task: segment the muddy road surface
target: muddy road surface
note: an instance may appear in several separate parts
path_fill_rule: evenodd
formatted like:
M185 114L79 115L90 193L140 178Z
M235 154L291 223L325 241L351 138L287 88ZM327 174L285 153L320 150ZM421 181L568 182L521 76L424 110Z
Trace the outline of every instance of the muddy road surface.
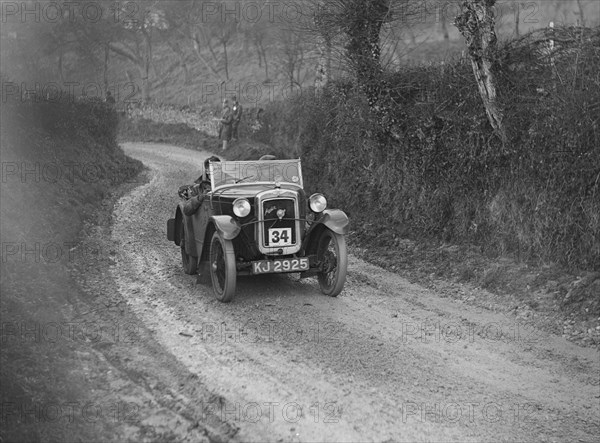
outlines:
M156 341L154 358L181 369L181 383L190 397L196 382L215 394L199 408L186 414L191 422L216 417L230 431L222 440L247 441L474 441L594 441L600 434L600 399L598 351L578 347L558 337L545 334L505 313L496 313L459 303L351 256L345 289L336 299L321 295L315 279L299 280L297 274L239 278L236 298L229 305L215 301L209 280L183 274L179 248L166 240L166 222L172 215L178 200L177 187L192 182L200 174L203 160L211 154L162 145L124 144L125 152L150 167L149 180L121 198L114 209L111 237L117 248L106 274L137 319ZM144 355L132 355L136 365L144 365ZM155 379L161 380L161 365L152 368ZM174 434L180 439L190 430L183 427Z

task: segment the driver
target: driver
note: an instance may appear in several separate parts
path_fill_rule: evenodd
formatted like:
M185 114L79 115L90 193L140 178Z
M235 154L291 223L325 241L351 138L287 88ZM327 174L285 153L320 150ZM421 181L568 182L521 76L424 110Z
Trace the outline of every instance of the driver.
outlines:
M204 171L202 175L196 179L194 183L195 183L194 187L197 193L204 193L209 192L211 188L210 167L210 162L221 162L220 158L216 156L211 156L204 161Z
M199 178L195 180L194 184L191 188L189 193L190 197L185 203L183 209L184 214L188 216L192 215L198 211L207 193L211 190L210 169L210 162L221 161L217 156L212 156L204 161L204 172Z

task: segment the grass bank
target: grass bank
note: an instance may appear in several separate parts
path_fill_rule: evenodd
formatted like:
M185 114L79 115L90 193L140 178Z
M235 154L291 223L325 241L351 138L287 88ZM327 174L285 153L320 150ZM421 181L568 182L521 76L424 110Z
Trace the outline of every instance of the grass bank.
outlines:
M106 338L111 325L103 330L89 310L71 271L73 265L84 265L106 254L98 245L82 243L82 234L92 229L97 217L110 217L110 207L105 206L116 188L126 182L134 183L142 165L124 155L116 141L118 119L115 110L100 101L72 102L29 101L16 102L3 99L1 114L1 147L2 161L1 194L1 235L2 249L1 278L2 296L0 307L2 326L0 373L3 413L0 435L3 441L92 441L120 439L118 430L125 423L112 421L109 408L118 404L118 394L108 388L111 368L92 346Z

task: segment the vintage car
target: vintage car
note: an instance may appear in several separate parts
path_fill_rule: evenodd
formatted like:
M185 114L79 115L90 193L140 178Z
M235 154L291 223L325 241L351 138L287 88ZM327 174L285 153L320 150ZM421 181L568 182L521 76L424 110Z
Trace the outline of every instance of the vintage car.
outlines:
M347 269L347 254L345 238L348 228L348 217L340 209L328 209L326 198L319 192L308 197L304 191L300 159L286 160L228 161L213 161L208 164L210 184L201 197L202 202L194 214L187 215L184 209L190 193L184 192L173 217L167 224L167 238L180 246L184 273L193 274L208 268L216 298L223 302L230 302L235 294L237 276L276 273L300 273L301 277L317 276L321 291L325 294L334 297L342 291L345 282Z

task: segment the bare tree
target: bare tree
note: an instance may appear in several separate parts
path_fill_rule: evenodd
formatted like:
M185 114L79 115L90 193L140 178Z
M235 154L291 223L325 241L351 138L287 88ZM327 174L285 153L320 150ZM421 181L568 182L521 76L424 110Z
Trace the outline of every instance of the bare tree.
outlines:
M384 80L380 57L381 53L380 36L383 25L393 19L393 3L389 0L335 0L327 3L321 12L320 26L332 29L339 29L345 36L345 56L360 88L366 96L370 107L378 116L382 125L388 133L391 133L392 126L396 123L392 111L394 107L390 99L391 86Z
M109 81L108 74L110 55L109 43L119 39L119 25L106 17L100 18L96 21L88 23L74 18L82 15L80 4L64 1L60 8L65 12L60 19L53 25L53 29L49 36L48 43L59 43L56 48L45 51L48 56L56 55L58 59L58 68L60 79L64 81L65 60L77 60L77 70L79 75L85 75L86 67L90 75L101 72L104 91L108 90ZM108 8L107 3L101 6Z
M153 50L153 34L155 30L168 28L163 7L159 1L153 1L144 3L138 3L128 2L121 5L115 3L115 14L119 14L119 20L116 21L120 24L122 38L117 41L108 41L108 47L116 54L134 63L138 69L142 80L142 99L146 102L150 100L150 71L152 66Z
M227 0L222 0L218 1L202 1L194 3L195 7L201 9L198 11L200 19L195 26L192 27L192 34L196 53L200 56L202 47L206 47L211 55L213 60L217 66L222 62L226 80L229 80L229 64L228 47L237 34L240 23L239 16L236 12L227 13ZM223 51L219 54L216 47L220 46Z
M228 46L231 41L237 33L239 21L229 21L224 23L220 26L216 28L216 32L214 34L222 47L223 51L223 56L225 75L226 79L229 80L229 67Z
M168 8L165 8L165 19L167 23L167 27L162 29L161 33L164 41L178 58L178 63L184 74L184 84L187 85L191 82L190 70L188 64L190 56L186 48L186 43L190 43L189 34L189 26L193 9L193 2L184 1L172 2Z
M332 52L336 52L338 44L342 49L340 54L347 68L354 76L358 86L366 96L370 108L378 117L380 123L388 135L398 139L398 133L395 128L398 123L395 116L397 107L394 98L394 92L392 86L385 78L381 60L382 52L382 31L386 25L397 22L402 26L413 19L416 9L422 5L406 0L330 0L326 1L317 1L313 16L315 20L307 25L308 32L318 36L326 44L333 43L330 47ZM322 69L322 63L318 66Z
M286 28L279 31L279 40L282 46L279 51L281 64L282 64L290 85L296 84L300 85L300 73L304 59L304 49L302 39L298 33L291 29Z
M448 29L447 24L449 20L453 20L453 16L451 19L450 15L452 11L456 6L458 2L449 0L444 0L435 5L436 9L436 17L444 40L447 41L449 40L449 33Z
M245 35L247 39L251 41L257 53L258 63L259 67L263 67L265 71L265 80L269 80L269 69L267 57L267 53L265 43L270 28L261 23L255 23L245 29Z
M199 61L213 73L216 77L220 79L221 75L215 67L218 60L208 37L203 38L202 34L198 32L191 29L189 35L189 37L192 42L194 52ZM203 54L202 50L205 46L209 49L215 63L213 64L210 63ZM203 45L203 41L207 43Z
M507 134L503 122L503 112L498 102L496 82L493 67L494 54L497 44L497 38L495 32L495 22L492 8L497 0L463 0L463 12L456 19L455 24L465 38L469 53L474 74L489 122L504 144L507 142Z
M578 12L579 19L580 21L580 25L584 27L586 26L585 14L585 10L582 0L577 0Z
M246 12L247 17L238 24L238 31L244 36L243 47L244 52L249 52L251 44L256 55L258 67L264 69L265 77L265 81L269 81L269 66L267 46L277 29L276 25L270 22L272 18L268 12L272 6L268 0L258 0L252 2L253 7L251 8L255 15L254 17L251 12Z

